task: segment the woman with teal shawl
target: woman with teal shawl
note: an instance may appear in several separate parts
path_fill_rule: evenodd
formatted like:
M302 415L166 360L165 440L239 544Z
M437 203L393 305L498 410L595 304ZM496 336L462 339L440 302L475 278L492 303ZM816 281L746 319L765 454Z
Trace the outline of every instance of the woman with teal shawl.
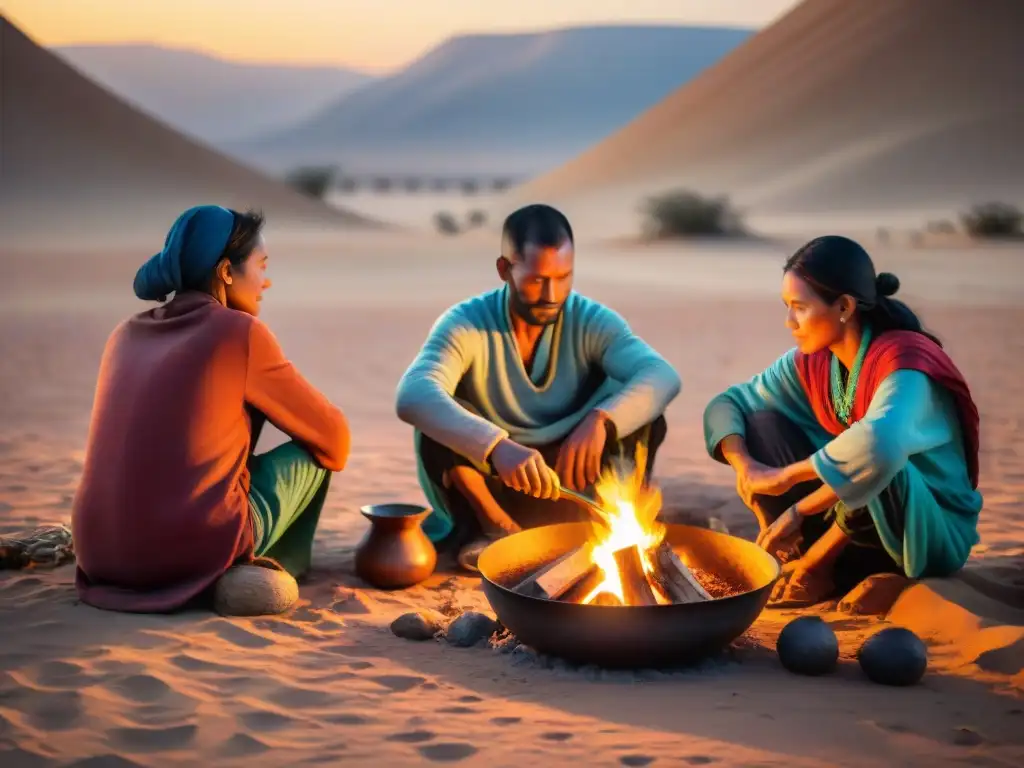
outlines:
M847 237L825 236L805 244L785 264L782 290L787 325L798 344L763 372L713 398L704 415L705 440L710 456L735 468L739 495L755 514L761 530L757 543L787 562L770 604L781 607L816 603L845 592L873 573L896 572L911 578L949 575L963 566L978 539L977 523L983 500L978 488L979 416L966 382L936 338L924 331L918 318L905 304L891 298L900 281L890 273L877 274L868 253Z

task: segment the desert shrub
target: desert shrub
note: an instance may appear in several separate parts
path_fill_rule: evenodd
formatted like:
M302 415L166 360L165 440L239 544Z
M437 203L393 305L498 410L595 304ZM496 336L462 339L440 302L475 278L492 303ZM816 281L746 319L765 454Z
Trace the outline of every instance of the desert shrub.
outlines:
M460 233L460 228L455 216L446 211L442 211L435 214L434 221L436 229L441 233L447 235L452 235Z
M487 214L484 210L474 209L467 214L467 227L474 228L482 227L487 221Z
M1024 215L1019 208L1009 204L997 202L991 202L974 206L968 211L960 216L965 228L970 235L981 238L1019 237L1024 234Z
M371 182L371 186L374 192L385 194L391 192L394 186L394 181L391 177L382 176L374 178Z
M464 195L475 195L479 190L479 182L474 179L465 179L460 184L460 188Z
M294 170L287 175L287 181L292 187L309 196L318 199L323 199L331 187L337 172L337 168L324 166L304 166Z
M646 199L641 207L645 217L644 229L646 236L656 238L667 238L687 236L708 236L738 234L743 231L740 216L732 207L728 197L709 198L689 190L674 190Z

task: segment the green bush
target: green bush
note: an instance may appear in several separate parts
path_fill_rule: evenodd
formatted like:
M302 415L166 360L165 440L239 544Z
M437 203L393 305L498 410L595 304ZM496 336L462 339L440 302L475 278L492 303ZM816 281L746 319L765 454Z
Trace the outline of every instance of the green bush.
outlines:
M997 202L991 202L974 206L967 212L961 215L961 219L967 232L974 237L983 238L1019 237L1024 235L1024 215L1019 208L1009 204Z
M337 173L337 169L333 167L307 166L298 168L288 174L287 179L288 183L301 192L311 197L322 200L330 189Z
M434 220L435 226L440 233L447 235L454 235L460 233L460 228L455 216L446 211L435 213Z
M741 234L743 230L740 216L732 207L728 197L709 198L692 191L683 189L671 191L645 199L641 210L645 216L644 231L646 236L658 239L691 236L715 236Z

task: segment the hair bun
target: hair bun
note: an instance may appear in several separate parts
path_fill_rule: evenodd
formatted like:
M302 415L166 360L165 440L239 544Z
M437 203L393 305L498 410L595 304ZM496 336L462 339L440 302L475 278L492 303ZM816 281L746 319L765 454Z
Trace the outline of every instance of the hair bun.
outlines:
M883 272L876 277L876 290L879 295L883 297L888 297L893 295L899 290L900 282L897 276L891 273Z

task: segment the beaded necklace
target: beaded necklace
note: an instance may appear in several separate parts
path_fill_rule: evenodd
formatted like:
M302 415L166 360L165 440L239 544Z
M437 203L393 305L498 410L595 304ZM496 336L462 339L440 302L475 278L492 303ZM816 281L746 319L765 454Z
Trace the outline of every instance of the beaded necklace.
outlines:
M832 356L831 365L831 392L833 405L836 415L842 423L848 425L855 398L859 375L872 336L870 327L865 326L863 330L859 350L844 387L841 363L835 355Z

